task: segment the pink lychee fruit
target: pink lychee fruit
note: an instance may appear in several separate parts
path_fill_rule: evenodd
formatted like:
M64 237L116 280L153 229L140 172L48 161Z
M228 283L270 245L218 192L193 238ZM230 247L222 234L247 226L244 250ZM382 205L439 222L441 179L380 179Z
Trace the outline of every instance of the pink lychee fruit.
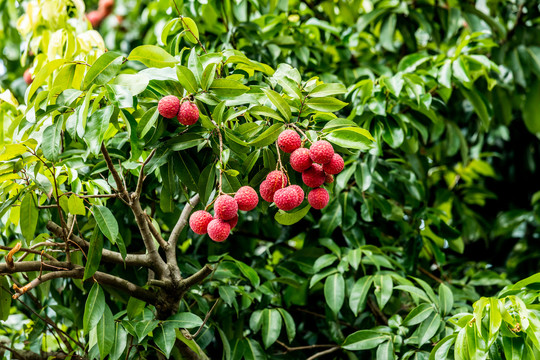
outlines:
M259 200L256 191L252 187L248 186L243 186L235 194L234 198L238 204L238 209L244 211L249 211L254 209L257 205Z
M26 69L23 75L24 80L28 86L29 85L33 82L32 74L30 69Z
M334 154L331 160L327 163L323 165L323 170L324 170L326 174L334 175L339 173L343 170L344 166L344 161L342 157L338 154L334 153Z
M307 169L311 166L313 162L310 157L309 149L303 148L298 148L291 153L290 160L290 164L292 168L296 171L301 172Z
M106 14L101 10L96 10L88 13L86 16L93 28L98 28L101 23L106 16Z
M238 209L238 205L234 198L228 195L220 195L216 200L214 204L214 212L216 217L222 220L229 220L233 218L237 215Z
M298 201L295 207L299 206L303 201L305 196L303 189L298 185L291 185L290 188L294 189L297 193L298 197Z
M308 201L311 206L315 209L321 209L325 207L328 203L329 201L329 195L327 190L323 188L318 188L311 190L308 194Z
M287 179L285 175L282 171L277 170L273 170L275 171L272 171L267 175L266 180L270 185L273 192L274 192L286 186L287 184Z
M214 219L211 214L203 210L198 210L191 215L189 221L190 228L197 234L201 235L207 233L207 227L210 222Z
M311 167L302 173L302 179L305 184L309 187L314 188L321 186L325 182L326 176L323 170L321 165L317 164L313 164Z
M287 211L291 210L299 205L299 192L290 186L285 187L285 188L277 190L274 195L274 201L277 207L282 210Z
M158 103L158 110L159 114L168 119L171 119L177 116L178 112L180 108L180 100L175 95L169 95L162 98Z
M310 148L309 151L310 156L313 162L320 164L326 164L333 158L334 152L332 145L327 141L323 140L320 140L313 143Z
M301 139L298 133L292 130L288 129L280 133L277 142L278 145L281 150L287 153L291 153L296 149L300 148L301 144Z
M213 219L208 225L207 229L209 237L214 241L218 242L222 242L228 237L230 233L231 227L229 223L223 220L219 219Z
M196 104L189 101L184 101L180 106L178 113L178 121L182 124L187 126L195 124L199 118L199 110Z
M329 184L334 182L334 176L329 174L326 174L325 183Z
M273 198L275 191L273 191L271 184L268 180L264 180L260 185L259 189L261 196L265 201L269 202L273 202Z
M230 226L231 230L232 229L237 225L238 221L238 215L235 216L235 217L231 219L226 221Z

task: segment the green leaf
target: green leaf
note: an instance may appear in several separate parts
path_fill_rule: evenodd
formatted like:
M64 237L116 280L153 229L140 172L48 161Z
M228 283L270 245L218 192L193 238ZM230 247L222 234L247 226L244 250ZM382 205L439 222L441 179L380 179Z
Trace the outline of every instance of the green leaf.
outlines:
M540 273L536 273L538 274L533 275L522 280L513 285L512 289L515 290L520 290L531 284L540 283Z
M58 161L59 157L62 150L62 129L63 125L62 121L59 117L55 123L46 128L43 134L43 138L44 140L41 145L45 158L53 162Z
M99 321L96 328L97 330L97 342L100 354L100 358L103 359L109 354L113 346L114 341L115 329L115 324L113 316L111 310L106 304L103 315Z
M455 333L454 335L450 335L439 341L436 346L432 350L430 355L429 360L435 360L446 359L448 358L448 354L453 344L455 343L457 336Z
M373 282L373 276L364 276L356 281L351 291L349 299L349 306L356 317L363 309L364 309L368 293L371 286Z
M444 284L441 283L439 287L439 292L438 290L440 308L443 316L444 315L449 314L453 307L454 300L452 291L451 291L449 287Z
M128 60L132 60L139 61L148 67L162 68L167 67L171 67L175 66L177 62L175 58L166 51L158 46L152 45L141 45L132 50L128 57Z
M522 107L523 119L528 130L533 134L540 133L540 112L538 106L540 99L540 80L535 80L529 88Z
M265 353L257 341L253 340L254 339L245 338L244 341L244 351L243 355L245 360L259 360L266 359Z
M393 283L391 275L375 275L374 277L375 295L379 306L382 310L390 298L392 294L393 290Z
M518 337L511 337L503 336L502 339L503 349L506 360L520 360L524 359L523 355L524 349L524 342L522 338Z
M208 88L212 91L219 97L237 97L245 93L251 89L240 82L235 80L225 79L214 79L211 86Z
M264 309L262 312L262 332L263 342L266 349L273 344L278 338L281 330L282 324L282 318L280 312L276 309Z
M296 334L296 328L295 323L293 318L286 310L282 308L278 308L278 310L281 314L285 323L286 327L287 336L290 344L292 342Z
M337 273L330 276L325 280L324 291L326 302L332 311L336 314L338 313L343 305L345 297L345 283L342 274Z
M104 206L95 205L91 208L95 219L101 231L111 242L111 243L115 244L119 233L118 223L112 212L108 208Z
M347 127L345 128L339 128L331 132L326 136L326 140L344 148L348 148L362 150L367 150L371 148L375 140L370 133L366 130L361 128L355 127Z
M452 62L452 70L453 76L464 84L466 85L471 82L471 81L467 67L463 59L461 56Z
M154 331L153 337L156 344L163 352L166 358L170 358L170 354L175 343L176 339L176 333L175 328L173 324L168 322L164 322L157 327Z
M391 340L384 342L378 346L377 351L377 360L393 360L395 359L394 348L392 340Z
M317 111L326 112L333 112L337 111L341 109L347 105L347 103L341 101L335 98L331 97L321 97L319 98L314 98L310 99L305 103L307 107Z
M418 306L411 311L406 317L403 321L403 326L410 326L415 325L420 323L429 317L435 310L432 304L424 303Z
M272 104L276 107L278 111L283 117L287 122L291 119L291 111L290 107L280 94L279 94L273 90L264 88L262 90L268 98Z
M135 329L139 341L141 341L151 332L156 328L159 323L159 321L157 320L145 319L141 321L136 322Z
M280 134L283 130L284 124L274 124L266 130L255 139L249 143L249 145L258 148L264 147L272 144L276 141Z
M260 279L256 271L251 267L240 261L235 260L235 262L237 266L244 276L249 279L252 284L255 288L258 288L260 284Z
M178 79L181 84L186 90L189 94L196 94L199 87L196 79L193 73L190 69L186 67L181 65L176 65L176 71Z
M198 192L198 183L200 172L196 163L192 157L187 154L182 154L182 152L176 152L172 158L174 165L174 169L177 175L180 179L182 183L188 187L192 191Z
M88 252L87 259L84 272L83 281L93 276L99 267L101 259L103 246L103 238L100 232L96 226L93 231Z
M306 205L305 207L299 210L292 212L287 212L280 210L276 213L274 218L279 224L284 225L292 225L296 223L305 217L309 211L311 207L310 205Z
M84 205L84 200L75 195L71 195L68 200L68 208L70 213L74 215L83 215L83 217L86 213L86 209Z
M67 62L68 62L68 59L56 59L49 62L42 67L33 80L31 85L27 93L26 99L27 99L26 103L30 103L30 101L38 88L42 86L52 73Z
M197 26L194 20L188 17L181 17L182 25L186 32L185 33L187 39L191 42L196 44L198 43L199 35L199 31Z
M114 106L108 106L93 112L86 126L86 131L84 137L85 142L88 144L89 149L92 154L96 155L100 153L101 145L104 139L105 134L109 126L110 120L114 112Z
M347 91L346 87L340 83L327 83L325 84L321 84L316 87L310 92L308 96L313 98L320 97L324 97L336 95L341 94L345 94Z
M200 317L192 313L186 312L181 312L183 313L178 313L172 316L164 322L170 323L176 328L187 328L185 329L199 328L203 323Z
M137 126L137 135L141 138L143 138L157 122L159 115L158 108L159 107L155 106L146 111L141 118Z
M96 282L92 287L88 296L86 300L84 313L83 320L83 324L84 334L88 334L91 329L97 326L98 323L102 317L106 306L104 293L100 285Z
M113 336L114 342L110 354L110 360L117 360L121 358L123 352L127 345L127 332L124 328L121 323L115 323L115 330Z
M28 243L33 240L38 221L39 215L35 194L32 192L28 192L24 197L21 202L20 211L20 225L22 234Z
M487 130L491 121L487 101L483 97L476 89L470 90L466 89L462 87L460 89L463 95L470 101L473 106L476 113L481 120L482 128L485 130Z
M210 63L204 70L202 75L201 84L201 88L205 91L207 91L212 84L214 80L215 77L217 64L213 63Z
M280 115L280 114L271 108L264 106L254 106L248 110L248 114L256 115L264 117L269 117L276 120L283 122L284 122L284 120Z
M83 84L83 89L87 89L93 84L98 85L102 85L106 84L115 77L120 70L121 69L123 56L119 53L113 51L109 51L100 56L92 65L86 74Z
M6 321L10 315L11 301L11 294L9 291L10 287L6 276L1 276L0 279L0 321Z
M342 346L343 349L354 351L361 350L365 350L372 349L376 347L385 341L389 340L389 336L380 333L375 331L369 330L360 330L348 336L345 340Z
M436 335L441 323L441 319L439 313L435 313L430 315L427 319L422 322L417 331L419 336L418 345L422 345Z

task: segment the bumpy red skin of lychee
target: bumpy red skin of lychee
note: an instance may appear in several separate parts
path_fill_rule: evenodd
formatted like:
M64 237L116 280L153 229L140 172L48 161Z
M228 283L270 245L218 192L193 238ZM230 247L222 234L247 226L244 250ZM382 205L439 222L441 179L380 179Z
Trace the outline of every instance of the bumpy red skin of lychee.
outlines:
M272 188L271 183L266 180L260 184L259 190L261 195L261 196L265 201L269 202L273 202L273 197L275 192Z
M227 239L230 233L231 227L229 223L223 220L219 219L213 219L208 225L207 229L209 237L214 241L221 242Z
M248 186L243 186L235 194L234 198L238 204L238 209L244 211L249 211L254 209L257 205L259 200L256 191L252 187Z
M302 173L302 180L307 186L312 188L316 188L320 186L324 183L326 179L326 175L323 170L321 165L317 164L313 164L311 167Z
M288 129L280 133L277 142L278 145L281 150L287 153L291 153L296 149L300 148L301 144L301 139L298 133L292 130Z
M308 201L311 206L315 209L319 209L319 210L323 208L328 204L329 200L329 195L326 189L322 188L318 188L311 190L308 194Z
M236 216L235 217L231 219L226 221L230 226L231 231L237 224L238 222L238 215Z
M334 182L334 176L329 174L326 174L325 183L329 184Z
M325 164L329 162L332 158L334 154L334 151L332 146L329 142L324 140L320 140L313 143L310 148L309 151L310 156L313 162L320 164Z
M308 169L313 163L310 157L309 149L303 148L299 148L292 152L290 159L290 164L292 168L296 171L301 172Z
M295 190L298 196L298 201L295 207L299 206L303 201L305 196L305 194L302 188L298 185L292 185L288 187L294 190Z
M207 233L207 227L209 223L213 220L213 216L209 213L203 210L198 210L191 215L189 221L190 228L197 234L202 235Z
M28 86L29 85L33 82L32 74L30 70L31 69L26 69L23 75L24 80Z
M216 217L222 220L229 220L237 216L238 209L238 205L234 198L228 195L220 195L216 200L214 204L214 212Z
M323 169L327 174L334 175L339 173L343 170L344 166L344 161L342 157L338 154L334 153L334 154L331 160L327 163L323 165Z
M199 110L196 104L192 103L189 101L184 101L180 106L178 113L178 121L182 124L187 126L195 124L199 118Z
M282 210L288 211L293 209L299 205L299 192L290 186L277 190L274 195L274 201L277 207Z
M91 24L93 28L98 28L101 23L106 16L106 14L101 10L94 10L96 11L92 11L86 15L87 18Z
M274 170L269 173L266 178L273 192L277 191L279 189L284 188L287 184L287 179L285 175L282 171Z
M158 111L164 118L171 119L177 116L178 112L180 108L180 100L175 95L169 95L162 98L158 103Z

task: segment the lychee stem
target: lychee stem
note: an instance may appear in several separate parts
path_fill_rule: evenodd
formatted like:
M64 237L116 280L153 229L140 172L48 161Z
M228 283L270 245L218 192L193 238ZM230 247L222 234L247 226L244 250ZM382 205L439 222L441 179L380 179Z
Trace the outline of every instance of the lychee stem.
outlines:
M288 176L288 174L284 166L283 165L281 160L280 149L276 141L276 146L278 158L278 165L280 170L284 173L289 184L290 184L290 180ZM283 179L282 182L282 186L284 187L285 185Z
M293 123L289 123L288 125L289 125L295 129L302 134L305 139L311 144L312 142L307 136L298 126Z

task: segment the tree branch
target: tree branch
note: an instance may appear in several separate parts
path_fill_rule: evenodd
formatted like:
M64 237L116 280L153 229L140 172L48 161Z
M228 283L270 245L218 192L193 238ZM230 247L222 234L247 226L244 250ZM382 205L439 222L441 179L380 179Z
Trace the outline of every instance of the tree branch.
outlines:
M148 162L152 159L156 152L156 148L155 150L154 148L145 161L142 165L140 172L136 189L136 194L139 198L142 191L142 188L145 176L144 175L144 169Z
M42 251L30 249L28 248L22 248L22 247L17 250L18 251L28 253L30 253L40 255L42 254ZM49 260L53 261L57 261L57 259L48 254L44 253L43 252L43 256L47 257ZM12 251L10 250L16 249L11 247L0 245L0 249L5 250Z
M340 349L340 346L336 346L334 347L317 353L308 358L307 360L313 360L324 355L326 355L334 352Z
M155 228L149 215L145 212L146 217L148 224L149 229L155 239L165 251L168 249L168 244L163 238L157 229Z
M213 270L213 268L208 264L207 263L204 267L194 274L187 278L181 281L181 287L186 290L195 285L203 281Z
M103 142L101 145L101 151L104 156L107 166L113 177L115 181L118 191L120 194L120 198L129 204L130 202L130 198L129 194L123 184L123 182L115 167L109 154Z
M197 205L200 199L199 194L194 195L185 206L174 228L169 237L168 241L170 248L176 249L176 245L180 234L188 222L189 216L194 207Z

